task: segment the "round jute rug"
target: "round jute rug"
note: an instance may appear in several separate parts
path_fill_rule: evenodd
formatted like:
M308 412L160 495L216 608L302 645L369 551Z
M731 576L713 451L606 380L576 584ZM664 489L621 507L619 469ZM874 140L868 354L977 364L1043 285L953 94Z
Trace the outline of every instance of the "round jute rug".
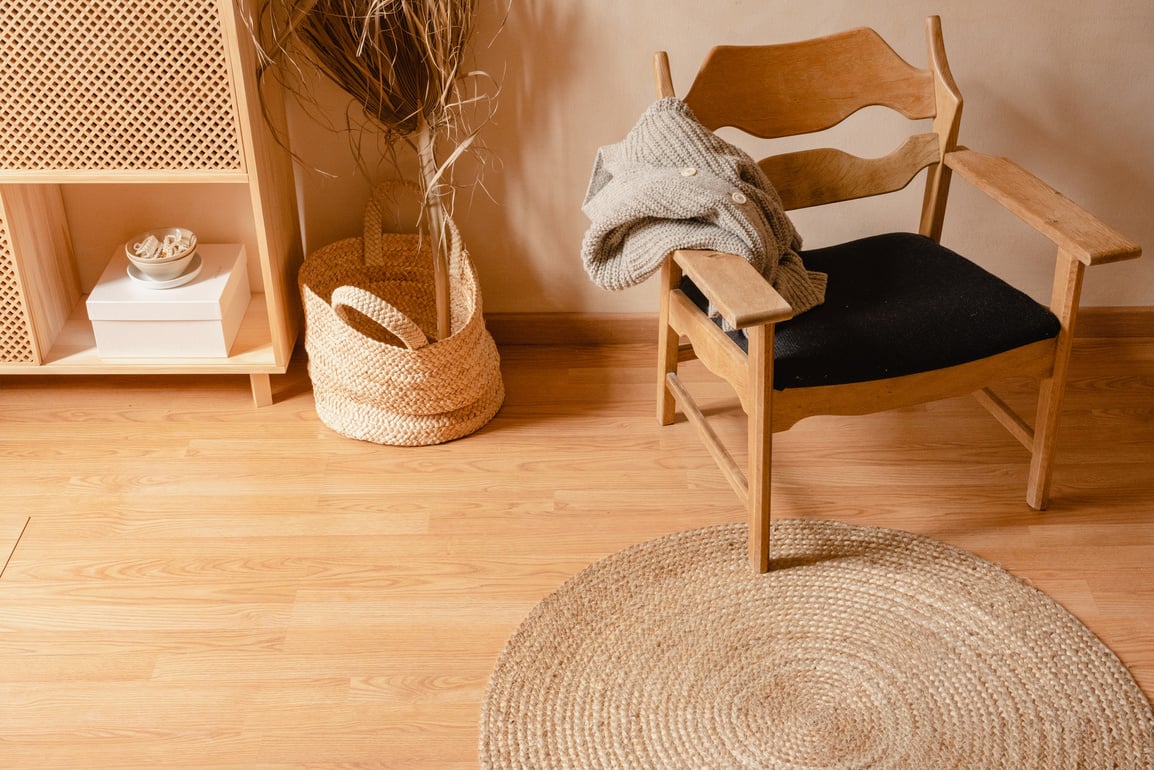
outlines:
M653 770L723 768L959 768L974 769L1154 768L1154 719L1149 702L1116 656L1060 605L992 563L940 542L902 532L819 521L783 520L773 524L773 572L756 576L746 564L746 527L730 524L672 535L625 550L588 567L537 606L507 644L493 673L482 712L480 754L482 768Z

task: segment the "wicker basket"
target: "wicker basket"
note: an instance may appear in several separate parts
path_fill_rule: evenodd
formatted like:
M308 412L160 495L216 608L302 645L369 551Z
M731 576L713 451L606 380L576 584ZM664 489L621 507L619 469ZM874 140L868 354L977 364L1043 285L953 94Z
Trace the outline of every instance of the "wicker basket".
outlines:
M331 429L353 438L391 445L414 446L442 443L473 433L493 418L505 398L496 345L484 325L477 276L452 219L447 220L451 251L449 265L451 334L433 342L426 330L437 329L432 250L414 234L382 233L378 196L374 195L366 208L364 237L341 240L309 254L298 275L306 319L305 342L318 416Z

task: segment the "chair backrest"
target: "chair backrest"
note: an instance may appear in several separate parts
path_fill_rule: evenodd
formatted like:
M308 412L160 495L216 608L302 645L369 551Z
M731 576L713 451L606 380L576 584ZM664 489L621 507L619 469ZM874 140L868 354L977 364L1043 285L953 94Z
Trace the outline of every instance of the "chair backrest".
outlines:
M767 157L758 162L779 191L786 209L796 209L892 192L905 187L922 169L930 168L920 230L929 236L939 238L949 174L940 161L956 142L962 100L947 66L939 17L929 17L926 26L929 69L918 69L906 62L872 29L861 28L813 40L765 46L719 46L711 50L683 99L710 130L731 126L761 138L779 138L829 129L866 106L886 106L913 120L933 119L933 130L913 135L889 155L868 160L834 148L811 149ZM658 96L674 96L667 58L660 52L655 60Z

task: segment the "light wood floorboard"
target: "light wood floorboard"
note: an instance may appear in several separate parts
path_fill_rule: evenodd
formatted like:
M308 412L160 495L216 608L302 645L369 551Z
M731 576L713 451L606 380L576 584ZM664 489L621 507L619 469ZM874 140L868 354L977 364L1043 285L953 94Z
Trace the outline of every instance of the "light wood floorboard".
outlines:
M495 421L473 437L433 448L388 448L341 438L317 422L302 360L274 382L275 405L254 410L245 377L5 377L0 380L0 560L16 543L0 580L0 766L7 768L286 770L476 768L477 718L488 674L507 637L539 600L596 558L672 531L741 519L739 506L684 419L665 429L655 423L652 346L607 345L598 347L504 347L507 404ZM823 518L909 530L960 546L1001 564L1068 607L1119 655L1148 694L1154 693L1154 338L1078 340L1049 512L1035 513L1024 504L1027 455L970 397L864 418L818 418L776 437L775 516ZM730 398L691 364L686 378L737 449L743 434ZM1011 382L1006 399L1023 401L1025 388Z

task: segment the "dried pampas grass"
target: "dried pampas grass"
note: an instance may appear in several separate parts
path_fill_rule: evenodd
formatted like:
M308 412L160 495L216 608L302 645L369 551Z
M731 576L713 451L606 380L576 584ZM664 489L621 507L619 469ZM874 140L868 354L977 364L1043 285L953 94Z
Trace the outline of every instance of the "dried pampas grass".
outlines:
M444 217L452 211L454 190L447 173L457 159L473 145L479 125L463 125L462 116L467 112L472 119L480 113L484 123L494 106L477 107L495 100L495 93L486 95L476 86L466 89L462 82L488 79L486 74L466 70L464 62L465 50L472 34L476 0L260 0L257 16L250 24L261 53L261 76L274 71L300 98L306 70L318 71L350 95L383 132L390 148L399 140L411 145L419 160L423 229L431 234L438 254L437 289L441 333L448 328L448 306L443 263L447 246ZM438 139L452 145L442 161L437 158Z
M458 105L457 82L462 74L464 51L472 32L476 0L263 0L258 18L261 29L258 39L264 40L264 67L288 63L298 70L311 66L350 94L385 131L407 137L416 133L423 122L436 131L446 125Z

